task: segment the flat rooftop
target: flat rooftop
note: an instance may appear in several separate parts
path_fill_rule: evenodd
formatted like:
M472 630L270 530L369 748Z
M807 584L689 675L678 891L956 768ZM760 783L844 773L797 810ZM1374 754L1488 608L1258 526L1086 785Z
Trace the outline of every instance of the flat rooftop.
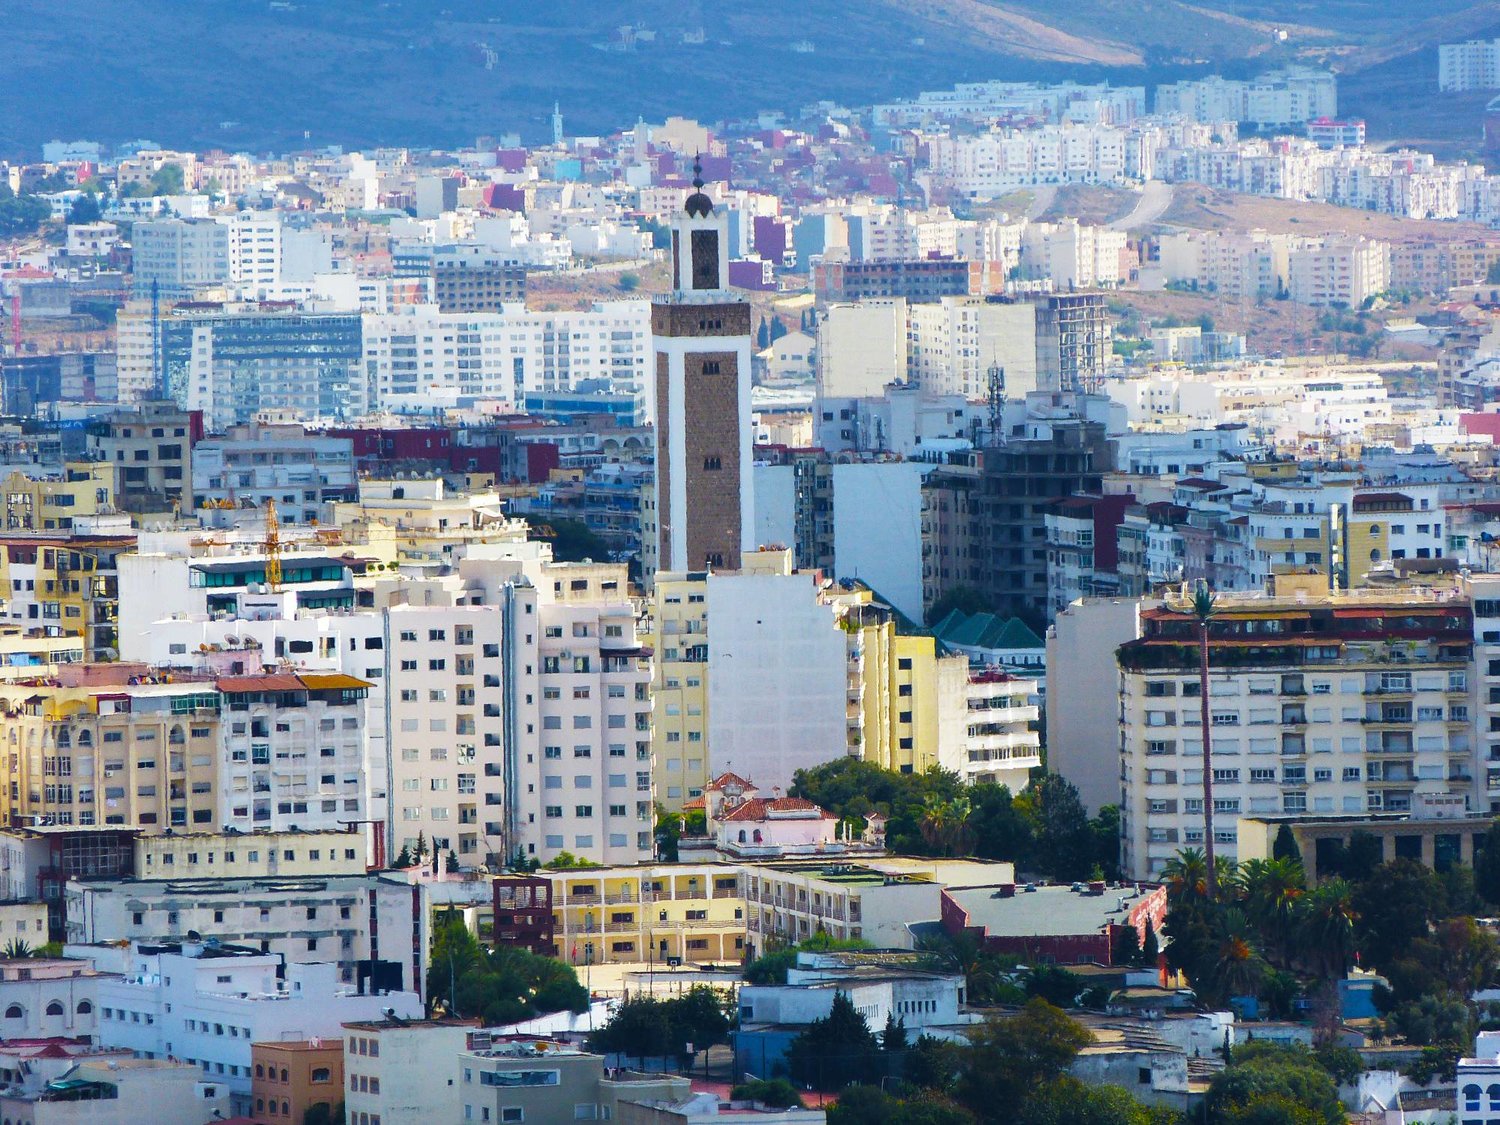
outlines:
M968 913L971 925L984 927L992 937L1047 937L1099 933L1107 923L1123 924L1130 909L1142 899L1133 889L1107 890L1101 896L1072 891L1067 887L1049 887L1027 892L1018 887L1013 897L1001 898L998 888L949 889L949 896ZM1123 911L1119 907L1122 896L1125 900Z

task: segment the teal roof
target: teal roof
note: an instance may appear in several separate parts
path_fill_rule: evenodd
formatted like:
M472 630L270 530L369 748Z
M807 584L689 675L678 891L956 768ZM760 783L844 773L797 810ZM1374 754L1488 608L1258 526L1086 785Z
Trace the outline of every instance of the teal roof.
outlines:
M1043 649L1045 645L1043 640L1018 617L1003 618L989 612L967 615L955 608L933 627L934 632L945 644L994 649Z

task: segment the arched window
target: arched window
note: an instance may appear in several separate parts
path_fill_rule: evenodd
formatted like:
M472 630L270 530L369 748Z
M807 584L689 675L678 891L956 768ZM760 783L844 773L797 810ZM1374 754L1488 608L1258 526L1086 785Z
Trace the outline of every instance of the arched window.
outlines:
M168 742L171 744L183 744L185 741L185 736L183 728L179 725L175 725L170 729Z
M77 740L78 746L89 746L93 744L92 733L87 728L79 731Z
M757 844L762 843L762 830L756 829L753 834L753 842Z
M82 1016L91 1014L93 1011L93 1006L91 1002L85 999L78 1002L76 1009L78 1015Z
M265 1108L265 1100L262 1098L256 1098L256 1112L264 1112Z
M71 733L68 727L62 727L58 729L56 740L56 745L60 748L71 746Z
M62 1016L65 1012L65 1008L61 1002L55 1000L47 1004L45 1010L45 1014L49 1016Z
M284 1083L289 1081L289 1073L286 1068L282 1068L280 1074L280 1080Z
M25 1014L24 1009L18 1004L12 1004L5 1009L5 1019L25 1019Z
M256 1064L255 1069L255 1077L260 1078L264 1077L264 1068L262 1064ZM258 1106L258 1108L263 1108L263 1106Z
M1464 1087L1463 1092L1465 1103L1465 1109L1469 1111L1476 1111L1480 1110L1481 1088L1475 1084L1469 1084Z
M311 1073L311 1081L315 1083L331 1082L331 1072L329 1068L314 1068Z
M1490 1084L1487 1089L1490 1112L1500 1110L1500 1084Z
M270 1116L278 1116L278 1111L276 1099L272 1098L269 1102L268 1112Z
M289 1100L283 1098L282 1105L282 1112L283 1116L290 1116L290 1107Z
M747 839L747 834L745 830L741 829L738 833L738 843L745 843Z

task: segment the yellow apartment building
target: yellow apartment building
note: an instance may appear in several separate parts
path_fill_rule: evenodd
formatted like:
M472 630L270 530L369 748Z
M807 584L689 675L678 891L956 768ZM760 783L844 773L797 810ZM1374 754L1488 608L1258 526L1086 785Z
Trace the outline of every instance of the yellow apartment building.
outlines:
M61 476L33 477L17 469L0 481L0 499L3 503L4 532L69 530L76 517L90 517L115 511L117 467L112 463L103 461L71 461L64 464Z
M0 683L0 759L5 771L5 785L0 788L0 820L9 823L139 826L149 833L213 823L216 818L216 759L219 729L219 694L212 683L95 684L72 686L33 680Z
M697 964L737 964L743 959L746 928L742 880L738 866L718 863L688 863L538 872L552 882L555 955L574 964L603 963L665 963L674 959Z
M708 627L706 603L707 573L662 573L657 576L653 597L652 630L649 641L655 652L653 692L653 768L657 801L671 811L680 811L685 801L701 797L708 780Z

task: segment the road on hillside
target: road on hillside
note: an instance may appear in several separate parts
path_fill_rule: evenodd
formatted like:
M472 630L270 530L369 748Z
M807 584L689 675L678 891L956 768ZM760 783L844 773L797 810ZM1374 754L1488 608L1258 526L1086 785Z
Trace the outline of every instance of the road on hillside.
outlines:
M1162 181L1148 180L1143 186L1140 198L1135 207L1128 215L1107 224L1109 229L1127 231L1149 225L1159 219L1171 205L1174 195L1173 186Z
M1025 214L1026 219L1033 222L1040 220L1042 216L1052 205L1055 200L1058 190L1058 185L1038 185L1033 189L1035 193L1032 202L1028 207Z

